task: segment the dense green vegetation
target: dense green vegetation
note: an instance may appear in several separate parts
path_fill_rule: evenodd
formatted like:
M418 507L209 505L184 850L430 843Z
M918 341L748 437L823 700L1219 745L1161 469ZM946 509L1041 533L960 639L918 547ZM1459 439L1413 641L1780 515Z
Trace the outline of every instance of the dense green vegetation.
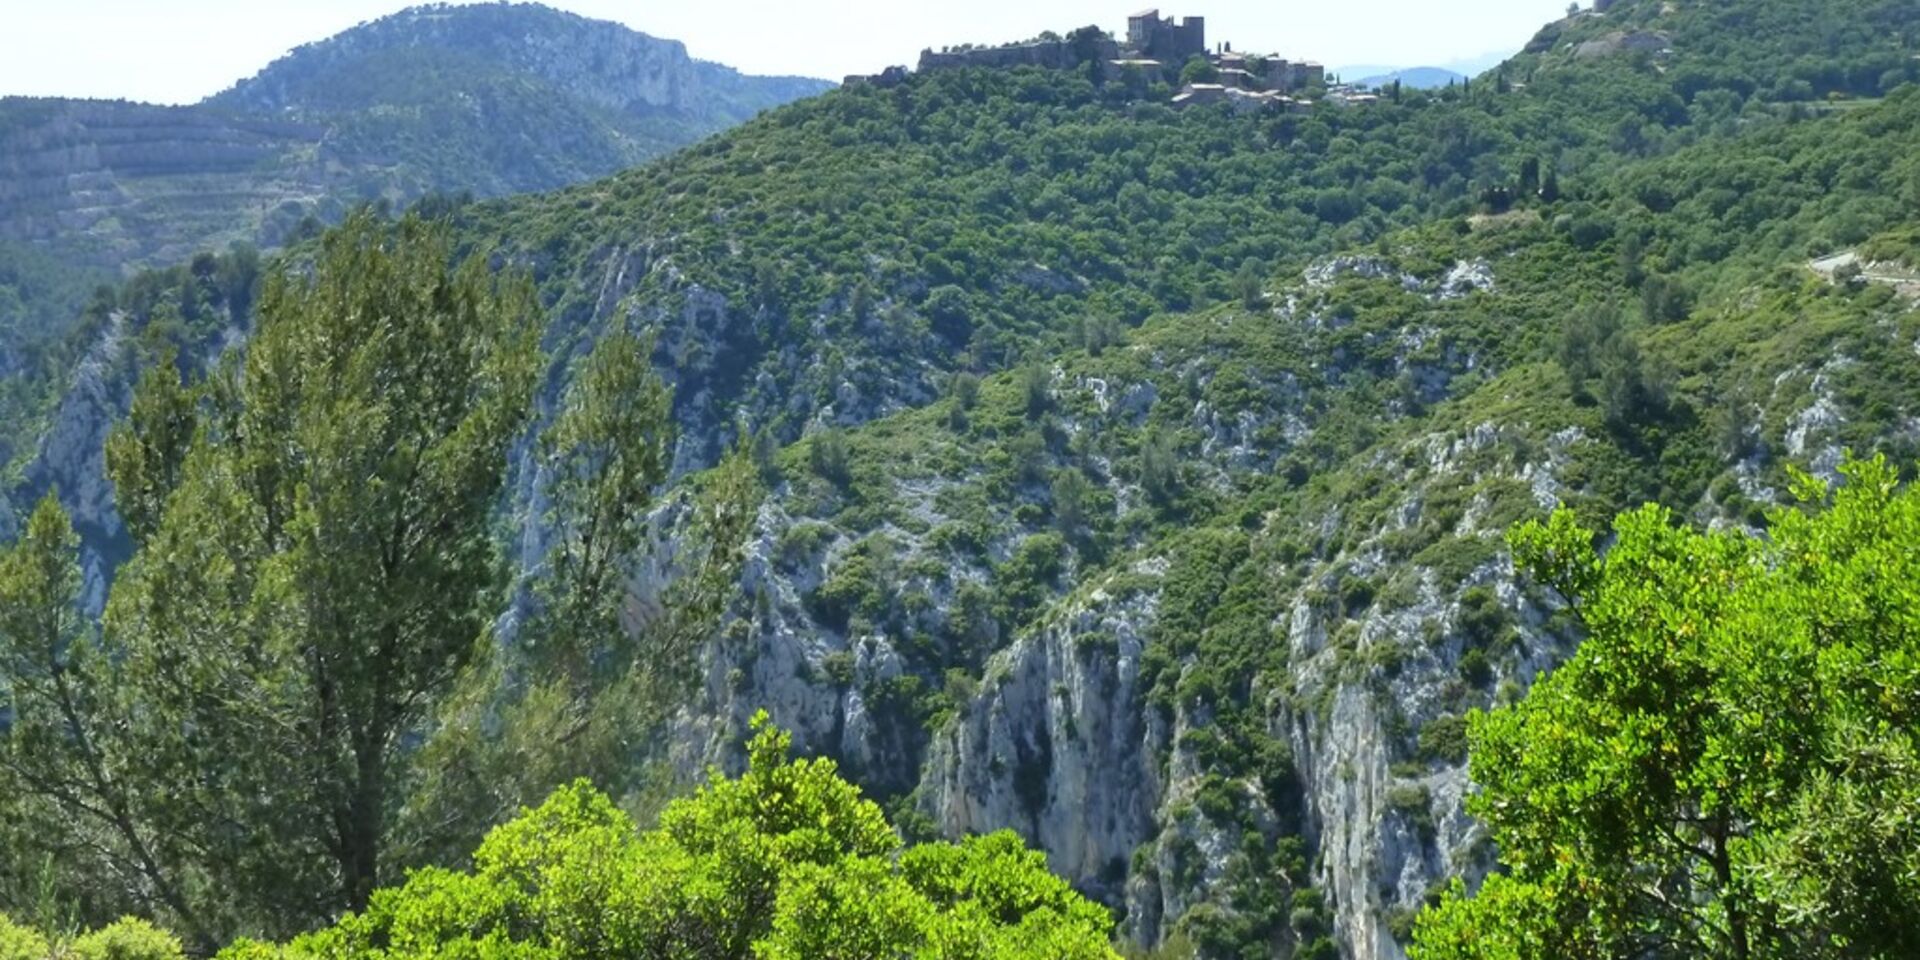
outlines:
M366 911L279 949L243 941L220 954L228 960L437 957L451 955L812 960L819 957L908 957L1103 960L1114 956L1108 945L1109 916L1045 870L1044 860L1009 833L905 849L877 807L839 777L831 760L787 761L790 739L761 718L746 771L737 781L717 777L695 795L669 803L654 830L640 834L629 816L583 782L561 790L547 802L494 831L478 849L471 874L433 868L412 873L404 886L376 893Z
M583 780L561 789L545 802L493 830L474 854L471 873L433 867L410 874L404 885L378 891L363 910L281 947L243 939L218 953L226 960L472 956L814 960L831 956L908 956L987 960L1109 960L1109 916L1073 891L1010 833L904 848L878 808L838 776L831 760L789 760L790 738L761 719L745 773L735 781L716 776L703 790L666 806L657 829L640 833L631 817ZM0 916L0 958L7 960L182 960L180 940L133 917L53 945L41 933Z
M133 917L124 918L103 928L72 936L60 935L50 939L35 929L17 924L4 916L0 916L0 956L10 960L48 960L56 957L77 960L186 960L183 946L177 938L143 920Z
M118 579L103 624L79 620L73 531L51 496L31 517L0 586L8 712L5 759L14 871L55 863L49 882L86 912L138 908L163 915L203 945L236 928L292 932L365 901L380 879L415 858L467 849L508 811L591 769L582 751L608 764L642 719L629 700L587 703L639 661L665 674L664 651L573 677L561 668L596 656L600 639L616 635L607 556L631 550L637 515L663 476L665 392L634 339L608 336L549 435L556 467L573 464L553 501L587 530L558 538L559 573L518 637L528 652L500 659L489 630L507 586L492 523L509 445L523 432L539 367L534 309L525 283L491 279L478 259L450 272L445 234L412 219L390 229L364 216L326 238L309 279L274 273L261 293L259 326L247 350L184 382L169 353L143 377L129 420L105 451L120 510L138 550ZM493 756L515 742L496 726L484 746L471 743L468 710L503 710L508 731L531 740L575 744L576 752L551 751L554 769ZM484 792L440 771L451 756L464 776L497 767ZM712 604L691 589L677 606L691 621ZM730 504L747 494L720 484ZM420 740L444 724L451 736Z
M75 266L32 246L15 242L0 242L0 330L7 334L5 370L10 381L22 371L32 369L36 363L32 351L44 348L44 343L71 321L71 305L80 301L111 277L104 272Z
M0 426L0 465L11 465L36 438L43 422L35 410L54 393L49 384L71 369L75 361L69 350L75 339L62 336L73 324L75 308L112 276L104 271L75 266L26 244L0 242Z
M166 913L203 944L231 910L298 921L364 902L375 885L396 785L406 781L396 753L477 653L499 584L488 520L501 483L503 454L526 420L536 368L534 313L525 287L492 281L477 262L449 274L446 243L410 221L392 243L364 221L329 237L313 280L273 276L261 296L261 323L243 363L237 355L189 388L169 361L144 376L131 421L107 445L108 468L138 551L122 574L101 626L76 621L77 578L67 520L50 498L33 514L2 591L8 616L19 618L4 638L13 720L8 731L10 788L50 849L94 849L94 857L63 856L62 870L110 878L102 894Z
M1885 278L1816 276L1805 262L1844 250L1909 263L1920 206L1920 92L1897 4L1623 4L1552 27L1492 83L1301 116L1165 110L1156 91L1071 72L959 70L852 88L785 109L648 168L545 197L433 207L450 225L356 223L300 250L258 290L241 254L146 278L95 309L136 336L147 377L109 451L118 508L137 547L99 627L73 616L72 533L49 504L0 568L9 730L0 910L100 924L130 909L162 920L202 949L250 933L233 955L1103 955L1110 924L1171 956L1330 958L1362 936L1418 937L1431 956L1904 954L1911 820L1901 584L1865 575L1906 535L1914 499L1892 491L1920 457L1920 312ZM1116 848L1068 863L1063 883L1008 837L929 846L972 803L1059 855L1062 786L1090 756L1140 765ZM670 803L700 749L728 758L760 705L839 764L786 764L780 735L759 731L743 779ZM1843 449L1882 454L1813 519L1779 508L1797 465L1831 475ZM1594 522L1648 504L1602 560L1566 518L1528 528L1559 504ZM205 360L258 301L259 330L243 359ZM1822 596L1861 596L1862 619L1835 623L1806 612ZM1455 814L1470 761L1491 840ZM1506 534L1521 525L1520 557L1574 606L1516 577ZM1820 750L1747 750L1786 723ZM1005 720L1007 741L970 756L961 733ZM1617 49L1627 28L1658 29L1671 52ZM630 582L635 566L676 569L658 597ZM1635 614L1652 604L1702 629L1664 632ZM1476 898L1442 881L1504 864ZM1014 696L1039 689L1047 716L1008 715Z
M165 359L197 377L216 360L222 349L249 326L262 274L262 256L248 245L235 245L222 254L201 253L179 267L146 271L119 285L95 287L89 296L69 291L76 302L85 302L78 315L47 326L20 349L21 366L0 381L0 471L18 517L0 508L0 530L12 530L22 523L33 501L62 479L48 474L45 462L35 462L63 401L92 387L109 397L129 393L140 372ZM124 558L128 544L88 530L97 540L89 545L117 561Z
M728 67L689 59L683 45L533 3L421 6L360 25L343 37L305 45L205 103L224 110L268 111L330 126L329 148L373 183L397 172L382 188L411 196L442 190L488 196L554 188L631 167L749 119L764 110L827 90L830 83L802 78L745 76Z
M1910 8L1899 0L1868 0L1850 3L1618 3L1603 17L1581 17L1545 28L1528 47L1529 55L1554 50L1579 54L1579 46L1592 43L1604 50L1623 35L1636 31L1656 31L1674 53L1668 79L1675 93L1691 103L1705 94L1712 100L1734 106L1750 98L1779 102L1803 102L1818 99L1880 96L1916 79L1911 53L1917 39Z
M630 299L678 333L661 341L661 357L681 385L682 422L700 436L720 436L738 409L790 442L813 414L854 386L866 411L924 405L953 369L984 373L1115 334L1158 312L1192 310L1244 297L1246 278L1298 267L1317 254L1369 244L1401 228L1532 198L1575 201L1627 163L1786 126L1807 114L1792 96L1760 96L1805 38L1767 30L1746 33L1734 51L1689 9L1672 27L1673 57L1583 56L1550 43L1506 67L1515 82L1406 96L1371 107L1289 116L1166 109L1163 94L1125 80L1031 69L939 71L896 87L858 86L794 106L646 168L572 191L465 210L460 218L476 244L501 246L531 264L565 332L604 309L608 294ZM1861 25L1832 37L1834 57L1896 55L1893 67L1912 73L1912 39ZM1834 0L1796 6L1791 16L1870 26L1887 18L1886 5ZM1678 66L1746 63L1749 75L1677 83ZM1585 243L1604 242L1606 222L1577 217ZM1730 186L1740 193L1772 171L1757 165ZM1658 4L1627 4L1604 20L1640 16ZM1715 190L1700 197L1718 215L1735 204ZM1839 245L1865 239L1843 228L1822 239ZM1570 40L1596 29L1586 17L1567 29ZM1709 249L1687 263L1720 259Z
M1920 782L1915 766L1920 731L1911 712L1920 699L1919 492L1903 490L1884 460L1852 464L1837 492L1806 476L1796 490L1815 510L1774 512L1768 540L1677 529L1670 514L1653 507L1622 517L1604 556L1593 551L1594 536L1563 513L1515 531L1516 550L1536 575L1567 599L1587 636L1574 658L1534 688L1522 703L1471 719L1472 770L1483 790L1469 806L1490 824L1507 868L1470 899L1458 890L1419 923L1418 958L1909 956L1920 946Z
M0 466L18 463L100 330L80 321L100 314L95 287L122 279L135 268L183 268L192 251L237 243L270 247L301 242L320 221L336 222L358 203L408 204L430 197L489 197L562 187L629 168L747 120L763 110L829 89L825 81L745 76L727 67L690 59L682 45L534 4L479 4L407 10L298 49L235 87L192 107L0 97L0 163L17 182L0 211L0 398Z

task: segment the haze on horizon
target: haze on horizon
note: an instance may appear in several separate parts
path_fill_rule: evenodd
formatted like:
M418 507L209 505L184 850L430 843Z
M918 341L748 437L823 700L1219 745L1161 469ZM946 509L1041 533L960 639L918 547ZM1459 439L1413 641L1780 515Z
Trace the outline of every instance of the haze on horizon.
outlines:
M322 39L411 5L405 0L68 0L64 3L10 4L0 36L0 95L55 96L185 103L197 101L252 75L295 46ZM547 0L549 5L686 43L692 55L758 74L839 78L914 60L922 48L952 44L1006 42L1092 23L1120 33L1127 15L1150 0L980 0L967 4L904 4L894 0L714 0L693 4L644 3L637 0ZM1232 42L1237 48L1321 61L1334 69L1346 64L1445 65L1518 50L1540 25L1564 13L1564 0L1477 0L1472 4L1443 5L1411 0L1353 0L1349 2L1276 4L1259 0L1196 0L1161 6L1165 14L1207 16L1210 40Z

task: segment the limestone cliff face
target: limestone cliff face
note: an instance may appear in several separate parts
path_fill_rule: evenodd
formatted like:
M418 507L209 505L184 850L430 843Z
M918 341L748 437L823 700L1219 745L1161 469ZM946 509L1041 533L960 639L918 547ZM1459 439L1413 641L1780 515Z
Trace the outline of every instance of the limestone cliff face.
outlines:
M53 414L24 469L22 483L0 495L0 535L9 540L15 535L14 523L48 492L56 492L79 536L84 608L97 615L103 608L117 568L131 556L133 545L116 507L113 488L107 474L105 448L108 437L129 412L139 371L137 338L129 335L128 317L116 312L99 332L66 383ZM211 368L223 352L243 348L247 331L231 323L213 334L200 355L187 361L198 370Z
M104 447L108 434L131 404L131 384L116 372L124 344L124 317L116 315L80 365L29 470L25 493L36 497L57 489L82 542L83 603L90 612L102 610L114 567L125 558L126 534L113 500L112 487L106 476Z
M1496 559L1445 592L1430 586L1405 606L1381 605L1342 625L1348 638L1330 640L1330 615L1300 594L1275 632L1289 648L1289 693L1268 696L1267 733L1292 751L1298 783L1278 794L1250 781L1232 787L1257 829L1224 826L1195 813L1196 800L1212 773L1187 736L1213 722L1204 706L1155 704L1141 680L1141 660L1154 638L1168 564L1163 557L1143 557L1124 578L1077 591L1039 626L990 659L978 686L930 736L902 726L898 713L875 714L873 695L905 668L895 638L879 633L846 637L810 618L805 601L830 566L783 572L777 545L796 520L771 504L764 511L741 584L743 596L769 598L742 611L737 627L706 650L706 687L683 717L674 752L683 776L715 763L730 767L747 717L762 707L796 732L803 749L839 756L851 774L883 795L913 794L915 807L949 837L1012 828L1048 854L1050 866L1088 893L1124 911L1124 931L1141 942L1156 943L1193 911L1223 909L1235 893L1231 872L1243 844L1273 845L1295 830L1307 840L1312 884L1324 891L1334 933L1357 960L1397 960L1404 955L1391 925L1416 909L1432 888L1455 876L1478 876L1491 864L1483 830L1463 813L1467 774L1457 761L1406 771L1408 732L1449 713L1465 641L1458 628L1464 592L1488 588L1523 626L1519 653L1500 666L1500 678L1522 687L1569 648L1519 592L1510 563ZM1355 668L1375 647L1426 651L1392 668ZM1508 462L1513 473L1550 469L1550 462ZM849 675L832 676L834 655L848 656ZM1328 571L1357 559L1341 555L1320 566ZM1515 452L1505 445L1481 451L1495 458Z
M881 521L850 521L793 470L766 499L747 549L731 620L702 652L703 683L680 714L668 752L683 778L712 764L734 768L749 716L762 707L794 732L802 750L834 756L871 792L949 837L1012 828L1047 853L1051 867L1122 913L1124 933L1149 945L1192 923L1245 913L1253 866L1298 842L1299 870L1272 865L1256 881L1300 906L1269 935L1274 956L1291 956L1304 940L1329 932L1352 960L1401 960L1410 918L1441 884L1484 875L1495 853L1482 827L1464 812L1469 785L1462 752L1431 731L1457 729L1465 710L1510 700L1570 653L1576 641L1547 599L1522 585L1501 539L1514 517L1550 510L1576 484L1582 458L1608 442L1577 425L1526 421L1435 425L1348 467L1358 486L1391 491L1391 502L1364 514L1335 497L1242 520L1246 541L1298 538L1342 545L1260 575L1274 607L1265 628L1278 666L1248 694L1262 734L1286 760L1284 776L1222 776L1212 734L1220 720L1207 697L1168 696L1208 667L1164 627L1185 562L1167 542L1143 539L1102 571L1073 567L1062 573L1048 610L1023 631L975 638L993 650L970 680L928 670L953 651L928 652L970 631L967 595L989 584L1036 531L1003 513L977 559L943 550L941 537L985 475L977 465L930 477L899 468ZM1348 361L1320 356L1319 384L1281 373L1258 385L1267 405L1229 415L1201 403L1187 417L1199 436L1191 476L1224 491L1270 474L1284 450L1313 441L1324 383L1342 381ZM1055 369L1050 395L1067 445L1128 430L1170 395L1169 378L1210 375L1201 359L1143 345L1109 377ZM1324 263L1278 299L1270 320L1315 336L1339 334L1340 322L1317 309L1314 291L1347 276L1420 291L1437 303L1497 289L1494 266L1463 262L1431 282L1405 276L1384 262L1361 258ZM1785 449L1821 450L1844 419L1827 379L1813 371L1781 380L1777 443ZM1439 398L1479 359L1416 327L1400 333L1391 359ZM884 614L838 623L820 602L857 567L879 555L890 574ZM1392 545L1417 529L1439 530L1445 548L1419 564L1391 558ZM1122 514L1142 496L1140 488L1095 464L1085 469ZM919 712L902 705L940 690L942 707ZM1354 581L1385 585L1355 594Z
M1152 944L1187 923L1248 912L1249 880L1296 899L1295 916L1268 934L1277 957L1324 928L1353 960L1399 960L1406 920L1438 883L1483 873L1492 857L1484 833L1463 811L1468 782L1458 753L1428 749L1423 732L1520 693L1572 647L1545 600L1522 589L1499 537L1516 516L1553 507L1579 479L1581 457L1607 442L1587 429L1524 411L1499 421L1420 421L1413 408L1444 401L1485 371L1472 345L1416 322L1369 334L1370 359L1353 355L1354 317L1327 308L1321 294L1338 283L1373 282L1444 310L1459 298L1498 295L1501 267L1472 260L1422 280L1382 257L1341 258L1317 264L1253 317L1222 310L1158 341L1148 329L1104 360L1064 359L1045 380L1050 416L1044 430L1015 415L992 444L939 428L927 413L932 378L910 323L871 327L870 355L833 361L792 347L746 353L732 348L762 319L684 277L654 245L639 239L589 255L587 308L556 322L549 345L578 351L615 321L652 331L677 390L681 473L709 465L738 417L765 424L783 415L809 434L909 411L917 446L893 448L864 505L789 462L754 519L728 620L700 653L699 678L664 747L678 775L692 780L710 764L735 767L749 716L767 708L806 751L837 756L848 774L922 830L953 835L1012 828L1048 854L1050 866L1123 914L1126 934ZM1026 621L980 616L978 602L1029 545L1058 531L1040 512L1048 483L995 467L1013 431L1042 432L1041 478L1067 462L1094 487L1089 507L1124 518L1146 497L1140 478L1114 462L1154 418L1192 436L1182 455L1187 483L1229 501L1272 480L1287 454L1315 442L1332 398L1352 383L1367 362L1402 379L1408 391L1376 411L1383 427L1410 429L1336 471L1351 490L1386 491L1364 512L1358 494L1292 492L1233 519L1220 541L1242 549L1266 602L1255 645L1267 663L1237 720L1275 748L1266 776L1228 770L1217 757L1218 696L1181 692L1210 668L1169 622L1183 600L1180 530L1127 532L1100 559L1069 550ZM127 400L119 325L111 325L72 382L29 476L60 488L90 544L89 589L97 597L118 527L101 471L100 442ZM1845 356L1810 360L1775 380L1765 440L1797 457L1822 458L1848 420ZM543 547L540 464L522 447L512 507L524 572L536 574ZM657 517L661 540L634 572L642 606L661 595L683 543L671 504ZM1397 560L1393 543L1424 528L1434 530L1434 555ZM833 604L861 565L873 572L853 615ZM1228 359L1239 361L1233 404L1208 392ZM796 323L851 323L841 303ZM1271 333L1289 349L1255 357L1245 347ZM1750 497L1766 495L1745 462L1732 470ZM1298 843L1298 867L1261 862ZM565 386L565 358L555 363L547 403ZM1282 540L1308 544L1300 553L1259 551ZM935 469L911 463L930 442ZM1476 623L1502 623L1497 645ZM958 528L979 543L954 550Z
M1165 623L1186 562L1165 539L1133 539L1103 566L1069 555L1030 625L1017 630L979 619L978 601L1025 546L1048 529L1020 517L1045 489L1020 485L1007 502L981 498L991 452L955 448L935 473L892 463L876 496L891 507L850 520L838 495L791 466L761 506L744 548L734 608L699 656L700 682L674 723L665 753L679 776L690 781L712 764L734 767L749 717L765 708L809 751L835 756L863 787L930 831L954 836L1012 828L1048 854L1050 866L1122 913L1127 935L1152 944L1184 924L1243 911L1251 859L1299 842L1299 869L1272 867L1257 880L1281 892L1317 891L1305 925L1284 925L1270 934L1275 955L1286 956L1320 924L1353 960L1399 960L1406 921L1438 883L1481 874L1492 860L1483 830L1463 813L1468 780L1458 754L1426 752L1422 732L1520 692L1572 648L1540 597L1524 592L1498 538L1515 511L1544 510L1562 499L1584 453L1605 442L1582 429L1545 421L1435 426L1346 468L1355 483L1392 491L1393 501L1362 516L1344 499L1311 499L1237 524L1246 544L1288 538L1341 544L1259 574L1273 610L1263 628L1276 666L1248 695L1256 727L1284 760L1283 776L1224 776L1208 742L1220 718L1209 696L1167 695L1208 668ZM806 354L771 352L721 384L729 339L751 322L717 294L685 281L646 243L599 252L599 296L578 327L556 326L552 341L581 349L614 320L653 330L679 392L680 472L707 466L740 410L759 422L787 413L811 431L863 422L928 403L925 371L887 356L834 367ZM1240 383L1262 401L1230 413L1206 400L1178 410L1194 437L1186 474L1194 486L1229 492L1270 477L1284 452L1314 441L1325 394L1351 376L1353 361L1315 345L1342 337L1344 320L1320 309L1315 293L1345 276L1417 291L1437 304L1498 289L1493 266L1468 262L1424 282L1373 259L1323 262L1251 324L1288 330L1314 362ZM103 470L102 443L130 395L129 346L118 321L108 325L69 384L52 425L0 522L56 486L85 538L88 600L97 607L125 543ZM1211 348L1186 337L1136 346L1110 368L1055 368L1048 389L1061 447L1096 446L1138 430L1191 380L1203 387L1220 365ZM1851 415L1837 386L1851 362L1837 356L1783 372L1767 402L1777 448L1819 461ZM1384 362L1434 401L1480 360L1433 330L1412 326L1395 334ZM529 444L518 452L513 504L522 570L535 576L544 550L540 469ZM672 575L682 517L671 502L657 519L660 541L634 574L642 606L659 596ZM1426 526L1478 560L1456 570L1388 559L1393 540ZM861 561L876 569L878 617L834 615L823 601ZM1097 454L1081 469L1124 515L1145 496L1137 481ZM957 519L988 510L980 552L957 554L945 545ZM1752 461L1732 470L1752 497L1766 496ZM1488 647L1475 620L1507 624L1506 640ZM565 386L565 359L556 362L548 403ZM1344 586L1357 580L1388 586L1358 594ZM236 329L209 350L236 348Z
M1156 833L1156 815L1164 802L1166 770L1156 761L1166 753L1174 729L1144 703L1139 667L1157 598L1148 592L1121 598L1096 587L1086 599L990 662L980 692L935 739L922 771L920 806L951 835L1013 829L1038 841L1052 866L1109 902L1120 902L1133 851Z

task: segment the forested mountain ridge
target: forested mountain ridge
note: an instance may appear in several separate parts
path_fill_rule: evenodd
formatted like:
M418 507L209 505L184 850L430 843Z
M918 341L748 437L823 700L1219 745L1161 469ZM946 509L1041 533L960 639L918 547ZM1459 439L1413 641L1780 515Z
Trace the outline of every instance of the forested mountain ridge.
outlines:
M724 65L691 59L684 45L534 4L418 7L359 26L336 37L299 48L204 104L234 112L324 121L332 127L328 145L345 164L398 168L407 196L433 190L491 196L551 189L629 167L739 123L767 109L820 93L831 84L807 78L748 76Z
M1645 183L1739 175L1745 164L1783 153L1886 181L1915 137L1912 96L1899 105L1790 129L1730 157L1718 143L1667 158L1582 201L1391 236L1381 251L1321 261L1302 278L1265 287L1257 301L1153 321L1119 340L954 389L938 405L845 434L819 433L773 468L785 482L759 520L741 587L742 628L709 653L708 686L683 735L713 751L734 739L744 712L765 704L937 832L1016 824L1085 887L1125 907L1126 929L1150 941L1178 930L1218 951L1309 944L1330 928L1360 956L1393 956L1415 909L1446 875L1483 869L1481 835L1460 815L1463 713L1513 697L1575 643L1503 559L1503 530L1564 501L1600 517L1647 499L1673 504L1701 522L1748 524L1785 489L1787 465L1832 469L1844 447L1913 459L1916 318L1911 302L1880 286L1844 295L1804 270L1793 248L1869 207L1900 223L1904 202L1782 178L1766 216L1779 232L1728 251L1777 268L1687 262L1691 245L1719 237L1717 216L1701 207L1657 216L1629 197ZM1729 285L1664 315L1668 289ZM1275 859L1299 837L1299 861ZM1321 919L1290 910L1325 903Z
M777 106L830 88L824 81L750 76L690 57L682 44L532 4L416 7L303 47L221 94L191 106L26 98L0 99L0 367L6 374L0 465L15 484L31 467L37 437L57 429L58 391L80 369L113 306L87 303L96 288L138 268L186 267L196 253L242 247L269 248L299 240L362 202L407 205L429 194L488 197L564 186L634 166ZM194 297L175 304L189 324L198 321Z
M1674 92L1692 103L1704 91L1722 90L1743 98L1758 96L1781 101L1878 96L1911 79L1909 63L1916 35L1910 7L1896 0L1840 4L1713 3L1684 0L1662 4L1635 2L1612 4L1603 15L1589 11L1545 27L1527 46L1517 62L1544 66L1621 55L1663 62Z
M935 72L899 89L858 88L802 105L648 168L570 191L463 211L479 236L533 265L565 325L627 296L638 308L723 327L728 350L674 359L675 375L692 379L680 401L709 406L688 437L710 437L744 390L756 424L784 415L791 421L838 400L834 415L847 422L847 399L874 409L925 401L939 376L959 366L1002 367L1037 342L1072 340L1089 311L1136 323L1150 313L1228 300L1247 261L1262 271L1368 241L1384 231L1469 209L1531 159L1533 180L1570 181L1591 167L1666 152L1739 123L1783 118L1798 99L1753 92L1788 74L1788 27L1747 35L1739 54L1747 72L1725 82L1733 101L1683 88L1691 61L1574 56L1564 51L1522 55L1505 70L1523 90L1417 95L1361 112L1321 111L1308 118L1163 112L1137 84L1035 70ZM1886 4L1834 3L1819 19L1852 25L1834 39L1834 60L1882 65L1884 48L1910 49L1856 13L1889 10ZM1911 50L1873 85L1915 77ZM1644 15L1638 3L1568 27ZM846 398L830 372L846 368L859 398ZM763 370L776 386L765 400L754 395ZM1672 31L1690 44L1691 18ZM832 346L809 357L798 345Z
M81 234L75 254L113 266L182 260L185 251L223 246L230 238L274 246L295 229L304 215L335 221L346 205L380 199L400 205L433 191L487 196L550 189L638 164L778 105L828 89L820 80L752 77L689 57L683 45L533 4L416 7L300 48L234 87L192 106L167 107L121 102L10 98L0 110L0 238L46 242Z
M619 111L681 113L719 127L741 122L766 109L823 91L822 81L807 78L749 76L722 64L691 59L682 42L658 38L533 3L465 5L443 3L419 6L362 25L339 36L299 47L260 72L205 101L234 109L288 112L356 109L382 102L404 102L412 90L381 90L377 78L351 77L355 70L385 52L404 47L443 49L541 77L564 93Z
M1505 531L1564 503L1598 519L1651 499L1702 525L1760 530L1799 466L1832 476L1846 448L1911 464L1919 439L1920 317L1898 284L1810 271L1808 261L1851 249L1872 260L1910 259L1920 200L1913 52L1883 3L1620 4L1549 29L1537 48L1471 89L1295 118L1161 109L1153 91L1041 70L943 72L798 103L660 163L588 187L452 210L457 245L532 271L549 312L542 417L579 381L592 343L639 331L675 392L676 466L693 483L744 432L763 497L741 535L723 623L693 650L694 683L664 697L645 758L658 783L687 782L713 760L736 766L752 713L766 707L807 752L832 755L915 838L1014 828L1048 854L1050 867L1116 911L1129 938L1182 956L1401 957L1415 913L1454 877L1480 878L1495 859L1485 828L1463 813L1467 711L1514 701L1581 640L1558 601L1516 573ZM176 344L204 359L228 336L218 260L133 296L119 343ZM550 460L518 448L511 531L522 570L539 576L555 531ZM701 540L673 504L655 514L629 589L636 610L657 610ZM189 290L203 306L186 325L151 307ZM1664 35L1658 51L1604 39L1627 29ZM1837 25L1818 54L1804 48L1812 22ZM1762 28L1722 35L1721 13Z
M532 3L413 8L303 47L231 89L192 106L23 98L0 98L0 370L28 372L27 380L67 375L78 354L61 343L95 287L139 268L182 265L197 252L242 244L269 249L300 238L363 202L405 205L432 193L486 197L562 187L642 163L777 106L830 88L824 81L749 76L690 57L683 45ZM42 428L46 405L8 403L9 428ZM17 470L17 450L3 459Z

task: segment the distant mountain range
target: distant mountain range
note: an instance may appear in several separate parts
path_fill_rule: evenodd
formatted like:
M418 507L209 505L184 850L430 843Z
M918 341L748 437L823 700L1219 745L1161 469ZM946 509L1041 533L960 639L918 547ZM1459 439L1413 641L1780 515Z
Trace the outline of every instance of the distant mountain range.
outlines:
M0 370L24 340L51 333L73 313L75 292L129 268L177 262L193 252L238 241L276 246L312 217L325 223L362 200L403 204L438 190L488 196L558 188L630 167L748 119L762 110L822 92L832 84L803 78L755 77L690 57L683 44L533 4L416 7L299 48L233 88L195 105L172 107L113 101L0 98ZM49 259L72 275L62 282L42 269L9 271L7 264ZM34 285L10 284L8 277L32 273Z
M1356 77L1347 73L1340 74L1343 80L1363 86L1374 87L1385 87L1397 82L1408 88L1419 89L1435 89L1462 82L1467 76L1444 68L1430 67L1416 67Z
M1516 51L1504 50L1484 53L1476 56L1459 58L1431 65L1413 67L1377 64L1342 65L1333 71L1342 81L1369 86L1385 86L1397 79L1406 87L1421 89L1437 89L1478 75L1499 65Z

